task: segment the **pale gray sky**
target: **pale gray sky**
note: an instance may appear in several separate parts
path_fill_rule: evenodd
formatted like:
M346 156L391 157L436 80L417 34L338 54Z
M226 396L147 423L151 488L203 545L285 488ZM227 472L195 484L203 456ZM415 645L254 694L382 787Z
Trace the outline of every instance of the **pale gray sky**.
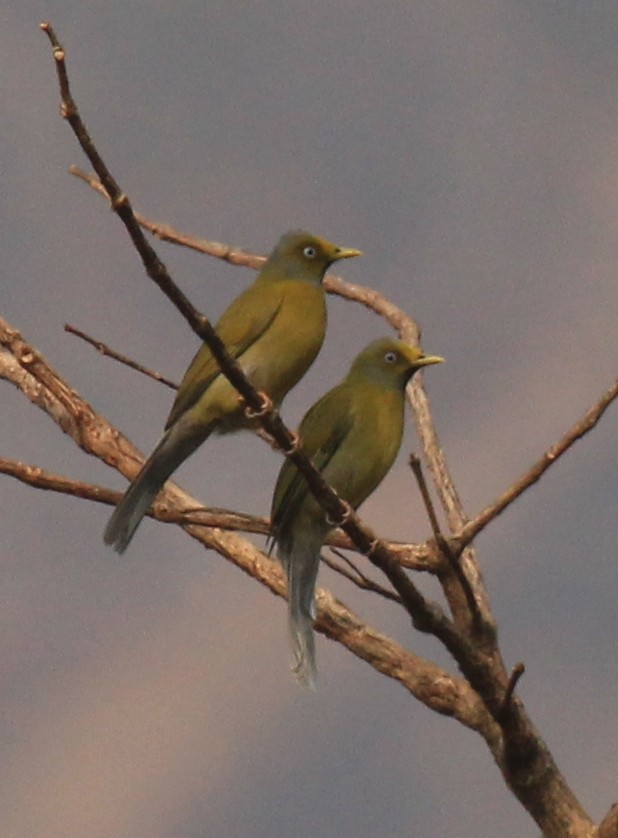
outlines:
M65 46L75 96L98 146L138 209L186 230L266 253L282 231L302 226L366 253L340 269L345 278L379 288L421 322L425 348L448 359L425 376L441 437L469 514L494 498L575 420L616 377L618 290L618 7L612 2L462 0L301 2L297 0L99 3L34 1L3 12L1 30L0 241L3 257L0 310L90 402L148 451L159 436L170 403L170 392L102 358L62 330L68 321L177 379L194 351L195 339L143 272L121 226L96 196L65 173L70 163L85 163L68 127L58 116L58 92L50 48L37 23L50 18ZM317 694L302 692L289 677L284 603L173 528L146 522L122 561L102 546L101 535L109 509L29 489L0 477L2 597L0 732L3 757L0 815L10 838L151 838L374 837L533 838L539 831L505 788L481 740L452 721L434 716L400 689L333 644L317 639L321 678ZM616 410L477 542L508 665L526 661L520 694L585 808L599 818L616 798L616 494ZM210 442L179 473L179 481L208 504L265 513L280 460L261 441L248 437ZM2 385L1 453L85 480L121 488L122 478L76 450L40 412L6 384ZM341 375L358 348L386 330L378 319L350 303L329 299L330 327L324 352L285 406L291 424ZM415 441L410 429L397 467L364 509L365 518L385 536L423 539L429 531L404 459ZM161 245L164 261L193 302L214 317L252 278L247 272ZM411 633L405 619L322 572L322 579L364 615L413 649L447 662L435 643Z

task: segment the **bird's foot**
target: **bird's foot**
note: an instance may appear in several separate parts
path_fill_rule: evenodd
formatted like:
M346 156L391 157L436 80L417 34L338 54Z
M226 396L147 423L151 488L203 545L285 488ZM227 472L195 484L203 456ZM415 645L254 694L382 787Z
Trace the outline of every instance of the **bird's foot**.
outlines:
M350 520L353 514L353 510L348 503L340 499L344 511L338 518L337 520L332 520L328 514L326 516L327 523L332 526L336 527L340 527Z
M290 434L291 439L290 444L287 448L283 449L282 450L285 455L289 455L297 451L301 444L301 440L299 434L295 432L291 431Z
M248 419L258 419L263 417L272 411L274 407L272 399L264 392L260 390L259 395L261 399L261 406L255 410L248 405L246 405L244 399L240 398L241 404L245 404L244 411Z

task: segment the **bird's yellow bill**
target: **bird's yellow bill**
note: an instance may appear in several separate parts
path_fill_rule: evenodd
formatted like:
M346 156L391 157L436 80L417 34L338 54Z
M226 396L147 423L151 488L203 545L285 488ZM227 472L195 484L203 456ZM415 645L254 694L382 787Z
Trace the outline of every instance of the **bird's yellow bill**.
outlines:
M416 362L417 367L424 366L442 363L446 360L440 356L434 355L424 355L419 358Z
M335 254L334 258L336 261L340 260L354 257L362 255L362 251L357 249L349 248L338 248Z

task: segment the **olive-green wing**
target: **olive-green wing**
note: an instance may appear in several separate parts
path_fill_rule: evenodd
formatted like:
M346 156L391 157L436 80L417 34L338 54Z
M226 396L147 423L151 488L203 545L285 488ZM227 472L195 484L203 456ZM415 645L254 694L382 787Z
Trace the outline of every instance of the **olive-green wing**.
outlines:
M349 408L349 395L346 387L340 386L328 392L308 411L298 430L305 451L317 469L322 472L331 460L346 438L353 423L353 415ZM271 539L276 540L278 535L292 522L310 491L304 478L289 459L284 464L279 475L274 493L271 516Z
M216 326L216 330L231 356L238 359L270 326L277 314L282 303L284 288L280 285L255 282L232 302L223 314ZM169 428L180 416L197 402L220 371L218 363L207 346L203 344L194 357L184 376L164 428Z

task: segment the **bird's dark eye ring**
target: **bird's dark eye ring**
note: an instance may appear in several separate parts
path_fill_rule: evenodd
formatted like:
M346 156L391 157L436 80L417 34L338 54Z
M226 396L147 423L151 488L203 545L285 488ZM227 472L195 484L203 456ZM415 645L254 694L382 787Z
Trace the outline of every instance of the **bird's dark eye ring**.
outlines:
M312 246L308 245L310 246L306 246L303 250L303 254L306 258L311 259L315 258L316 254L316 248Z
M397 359L397 356L395 352L390 351L386 353L385 352L384 359L385 361L390 364L395 363Z

